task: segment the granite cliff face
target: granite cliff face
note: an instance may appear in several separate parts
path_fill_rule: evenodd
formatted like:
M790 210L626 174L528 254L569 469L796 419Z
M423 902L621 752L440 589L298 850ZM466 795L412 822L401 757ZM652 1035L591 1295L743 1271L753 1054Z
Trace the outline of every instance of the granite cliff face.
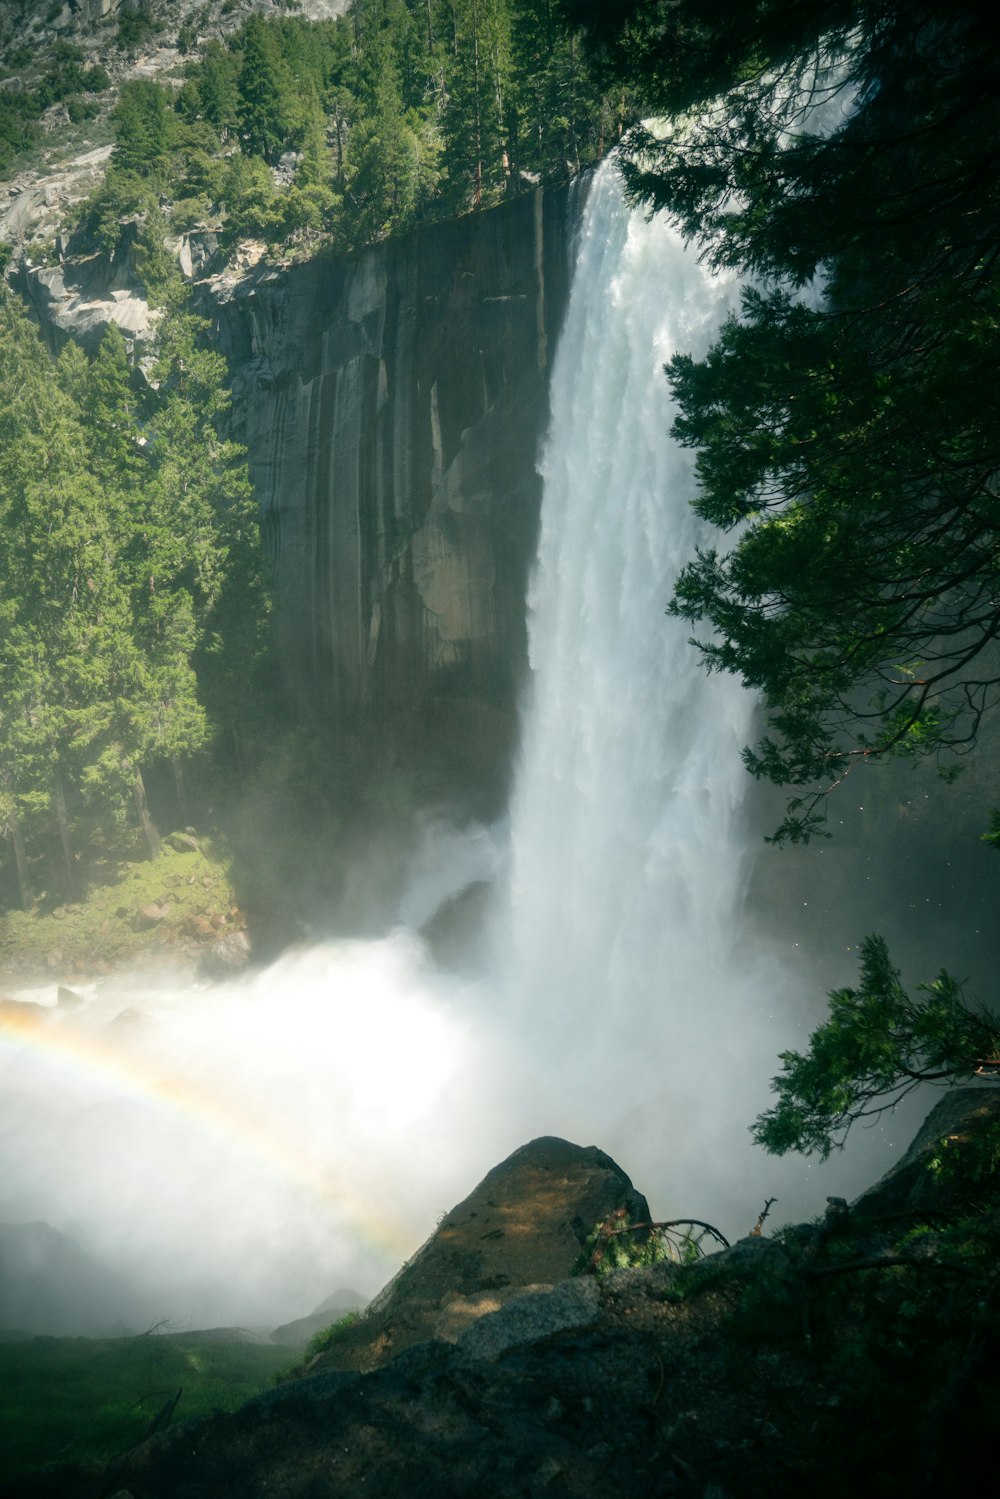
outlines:
M267 540L275 561L283 662L296 705L321 727L392 721L397 750L448 736L459 759L502 781L514 736L516 698L526 659L525 586L534 548L541 488L536 466L546 426L549 364L568 293L572 239L580 188L531 194L495 211L427 228L347 260L324 258L282 269L261 267L203 283L202 302L232 369L237 436L247 443Z

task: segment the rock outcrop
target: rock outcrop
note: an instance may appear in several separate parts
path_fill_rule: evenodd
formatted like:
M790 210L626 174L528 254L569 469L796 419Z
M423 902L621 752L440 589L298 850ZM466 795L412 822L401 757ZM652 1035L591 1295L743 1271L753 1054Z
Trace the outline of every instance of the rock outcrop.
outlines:
M274 558L287 681L303 712L322 725L367 717L393 726L393 745L409 752L430 738L474 762L477 781L504 775L516 729L515 705L526 662L525 589L535 544L542 486L536 468L547 422L549 364L567 298L579 190L536 191L495 210L426 228L348 259L324 257L280 270L262 263L243 275L223 274L201 284L201 307L213 319L215 340L231 361L237 435L246 442L268 544Z
M626 1209L634 1222L649 1222L649 1206L619 1166L595 1146L583 1148L554 1137L542 1137L522 1147L492 1170L471 1194L447 1214L432 1237L377 1296L357 1323L344 1329L310 1365L311 1371L338 1368L369 1370L382 1365L408 1347L433 1337L454 1343L476 1321L515 1300L524 1301L526 1288L545 1292L572 1275L588 1235L618 1209ZM526 1326L534 1312L551 1317L552 1309L533 1299L522 1308L521 1323ZM585 1303L571 1292L561 1312L572 1318L586 1311Z
M689 1499L877 1495L884 1499L960 1491L968 1468L1000 1435L1000 1327L996 1304L1000 1187L996 1171L980 1172L1000 1122L1000 1089L982 1089L973 1114L962 1107L964 1148L955 1161L979 1162L946 1217L895 1212L879 1226L868 1213L838 1203L822 1224L786 1230L778 1238L754 1237L691 1265L668 1263L560 1282L476 1319L451 1342L438 1336L410 1346L372 1373L331 1369L285 1383L237 1411L163 1432L103 1470L62 1466L10 1486L8 1499L92 1499L125 1492L131 1499L239 1499L268 1493L287 1499L336 1499L363 1491L380 1499L516 1499L553 1492L585 1499L646 1499L651 1494ZM593 1212L608 1186L628 1196L627 1179L602 1154L543 1139L512 1156L440 1225L440 1271L459 1244L472 1254L450 1259L455 1288L478 1284L503 1242L475 1237L487 1208L506 1226L505 1239L529 1238L532 1223L557 1231L540 1257L545 1273L556 1269L576 1232L562 1233L566 1211ZM429 1245L381 1299L401 1306L404 1287L439 1290ZM566 1196L559 1179L566 1165L583 1171L583 1199ZM948 1098L927 1129L937 1139L958 1106ZM513 1258L526 1267L532 1251L525 1241ZM514 1194L519 1182L528 1194L519 1207Z
M1000 1160L1000 1088L974 1086L949 1090L934 1107L901 1160L853 1204L853 1213L876 1221L916 1214L942 1215L954 1212L969 1192L970 1183L981 1179L989 1188Z

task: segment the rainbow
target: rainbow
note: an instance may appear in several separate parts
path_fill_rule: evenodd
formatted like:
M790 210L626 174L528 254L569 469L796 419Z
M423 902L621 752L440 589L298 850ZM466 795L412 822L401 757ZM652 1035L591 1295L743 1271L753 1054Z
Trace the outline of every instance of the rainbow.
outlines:
M73 1076L198 1128L237 1147L287 1181L305 1190L321 1207L332 1210L368 1250L400 1263L413 1249L413 1231L399 1219L373 1213L372 1202L348 1186L342 1176L333 1177L330 1162L316 1159L301 1142L284 1139L258 1122L248 1110L197 1083L160 1069L141 1053L109 1044L98 1033L82 1029L66 1020L49 1019L43 1007L14 1001L0 1003L0 1042L9 1042L21 1053L64 1068Z

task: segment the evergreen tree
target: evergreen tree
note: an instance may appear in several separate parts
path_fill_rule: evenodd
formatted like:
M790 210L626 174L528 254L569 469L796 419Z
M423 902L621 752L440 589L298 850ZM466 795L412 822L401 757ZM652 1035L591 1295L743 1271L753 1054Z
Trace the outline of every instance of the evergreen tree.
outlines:
M506 0L452 0L452 52L446 77L448 97L443 122L445 163L455 205L463 209L477 208L495 200L506 188L510 175L506 112L510 65L510 23Z
M237 134L239 123L239 70L236 58L214 38L206 44L197 69L197 107L223 138Z
M318 232L331 223L340 201L331 184L333 168L327 141L326 118L322 111L317 94L313 91L306 109L299 164L293 186L287 193L284 208L284 221L286 232Z
M146 465L139 444L139 406L125 339L119 327L112 322L107 328L92 364L87 364L78 346L69 343L59 358L59 373L63 384L75 398L88 430L88 445L92 469L102 481L132 490L138 485Z
M269 637L268 573L262 553L257 508L249 482L244 450L218 433L229 402L224 357L199 343L205 323L180 308L164 321L153 375L159 384L158 408L148 421L153 468L145 525L155 586L149 590L142 616L159 680L180 683L179 657L186 649L192 672L197 671L198 694L217 732L225 734L242 762L264 713L259 690ZM187 675L183 695L175 686L170 714L159 694L159 720L153 742L159 755L173 760L204 743L205 722L194 709L195 678ZM162 625L163 596L178 604L169 634Z
M245 759L263 708L260 685L268 628L267 586L256 516L242 452L217 434L227 399L222 357L198 346L199 325L177 300L162 320L147 409L139 410L122 335L110 329L92 366L76 351L65 351L56 368L10 294L0 289L0 438L7 458L0 474L0 524L6 537L0 588L0 817L25 904L31 897L30 853L57 839L67 894L79 891L82 840L137 820L153 857L160 840L147 804L144 769L158 762L180 768L216 735L226 735L230 758Z
M512 0L512 55L515 84L514 107L510 110L512 154L516 169L527 170L547 180L578 172L582 162L601 155L605 146L600 131L601 105L586 74L582 49L573 31L561 24L554 0Z
M418 198L420 175L420 149L417 139L393 99L389 98L384 106L355 125L345 178L346 199L352 209L347 241L354 247L374 243L406 227L411 220Z
M231 158L221 185L221 195L226 206L224 243L231 244L242 235L251 235L263 238L272 238L282 218L270 170L259 157L247 157L237 153Z
M116 171L155 181L163 179L170 165L170 156L175 140L175 119L171 95L160 85L148 80L140 79L123 84L111 119L115 127L115 146L112 155L112 164Z
M297 123L296 102L289 73L276 42L273 31L255 14L247 20L242 39L242 60L238 80L239 101L237 108L240 139L246 154L262 157L269 165L274 165L291 144Z
M116 526L122 514L116 491L100 484L88 466L86 433L70 399L52 375L51 364L34 331L4 292L0 304L3 383L2 438L6 459L0 485L0 521L7 544L0 593L4 638L0 661L0 694L4 702L3 783L20 823L24 814L52 814L57 825L68 891L76 891L78 876L72 806L81 773L110 720L117 691L134 658L126 598L116 571Z
M922 1083L954 1083L982 1077L995 1078L1000 1071L1000 1026L990 1013L967 1005L959 985L944 971L932 983L919 986L916 998L906 993L882 939L871 935L862 942L860 986L831 992L828 1018L811 1036L807 1053L782 1052L782 1073L771 1083L779 1102L757 1119L751 1129L755 1140L773 1154L818 1152L824 1160L834 1147L842 1147L853 1124L888 1112Z

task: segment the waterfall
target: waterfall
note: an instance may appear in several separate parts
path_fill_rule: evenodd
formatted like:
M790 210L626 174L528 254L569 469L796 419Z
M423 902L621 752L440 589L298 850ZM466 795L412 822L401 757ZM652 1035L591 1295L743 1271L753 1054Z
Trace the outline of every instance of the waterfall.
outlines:
M739 750L750 736L753 700L732 678L706 678L683 623L664 616L678 570L705 535L689 504L693 490L693 461L669 436L673 405L662 365L677 350L703 354L735 296L733 279L713 277L664 216L651 221L624 206L617 168L608 162L598 171L586 206L570 305L553 372L551 429L543 460L544 495L539 552L529 598L532 687L512 814L509 969L517 1006L575 1052L602 1051L610 1067L635 1076L635 1057L669 1045L685 1011L702 1006L728 965L747 861L739 810L746 783Z

